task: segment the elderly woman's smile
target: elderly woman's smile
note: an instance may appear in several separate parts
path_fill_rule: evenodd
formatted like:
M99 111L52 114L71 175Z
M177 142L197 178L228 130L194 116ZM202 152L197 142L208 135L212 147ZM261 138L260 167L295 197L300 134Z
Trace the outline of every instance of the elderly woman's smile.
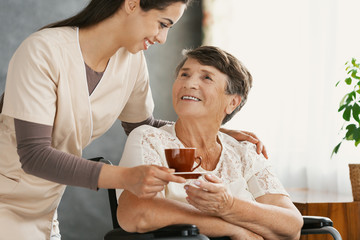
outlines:
M187 100L196 101L200 101L202 100L198 98L193 96L189 96L185 95L186 96L182 96L181 99L182 100Z

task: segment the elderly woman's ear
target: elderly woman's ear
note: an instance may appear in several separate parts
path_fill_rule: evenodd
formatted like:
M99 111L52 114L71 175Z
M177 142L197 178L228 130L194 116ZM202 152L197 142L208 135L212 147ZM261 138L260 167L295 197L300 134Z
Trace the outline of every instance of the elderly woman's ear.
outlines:
M231 96L230 101L225 110L226 114L231 114L236 108L237 107L240 105L241 101L241 96L240 96L236 94L232 95Z

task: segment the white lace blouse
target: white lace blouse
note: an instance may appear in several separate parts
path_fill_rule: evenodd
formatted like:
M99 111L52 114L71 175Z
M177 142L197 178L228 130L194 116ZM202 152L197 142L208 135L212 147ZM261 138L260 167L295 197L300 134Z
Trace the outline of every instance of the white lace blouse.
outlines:
M206 172L217 176L222 179L223 183L227 185L234 197L250 201L254 200L258 197L267 194L282 194L288 196L288 194L281 183L272 170L270 162L261 155L257 155L255 145L248 142L239 142L226 134L219 132L218 137L222 146L222 150L220 158L216 168L212 171L207 171L200 167L195 170L197 172ZM126 167L132 167L145 164L149 165L152 164L168 167L165 156L164 149L167 148L185 147L176 136L175 129L175 125L166 125L160 128L155 128L147 125L143 125L133 130L129 136L126 143L122 158L119 165ZM165 198L186 202L186 193L184 189L185 184L169 183L163 192ZM118 198L123 190L117 190L117 196ZM187 184L191 184L192 180L187 180Z

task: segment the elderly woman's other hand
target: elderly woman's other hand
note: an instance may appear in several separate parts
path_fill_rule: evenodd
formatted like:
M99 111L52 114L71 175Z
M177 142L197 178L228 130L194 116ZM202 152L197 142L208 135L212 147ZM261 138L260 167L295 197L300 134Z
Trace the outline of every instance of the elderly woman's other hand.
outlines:
M210 215L218 216L220 217L230 211L234 201L233 197L227 187L223 185L221 179L213 175L205 175L206 181L198 179L194 183L197 187L189 185L185 185L185 189L188 196L186 199L192 205L201 211Z
M254 133L250 132L237 130L233 130L221 128L220 130L224 133L228 134L229 135L239 141L247 141L257 145L257 152L258 154L262 153L267 160L268 158L268 157L266 149L264 145Z

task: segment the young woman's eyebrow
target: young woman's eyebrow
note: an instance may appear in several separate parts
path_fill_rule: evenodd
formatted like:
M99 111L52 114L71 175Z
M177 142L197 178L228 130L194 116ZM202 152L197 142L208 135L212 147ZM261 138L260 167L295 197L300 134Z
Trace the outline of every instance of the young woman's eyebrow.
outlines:
M163 18L163 19L168 21L170 25L173 25L174 22L170 19L168 18Z

